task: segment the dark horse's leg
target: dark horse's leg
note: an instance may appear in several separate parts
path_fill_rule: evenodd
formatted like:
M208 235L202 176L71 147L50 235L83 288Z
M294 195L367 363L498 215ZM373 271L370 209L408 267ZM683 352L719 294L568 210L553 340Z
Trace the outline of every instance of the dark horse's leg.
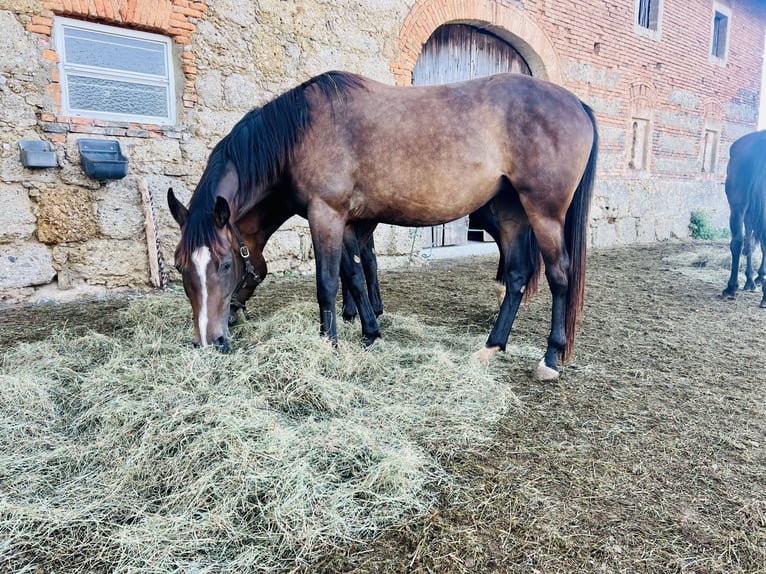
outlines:
M743 223L744 215L743 211L738 209L736 205L731 205L731 211L729 221L731 235L730 250L732 259L731 266L731 271L727 286L722 293L722 297L732 299L735 297L738 286L738 276L740 257L744 240L743 229Z
M378 279L378 268L373 235L371 231L368 238L361 247L361 260L367 286L367 291L373 311L376 317L380 316L383 312L383 306Z
M762 297L760 304L759 303L760 308L766 308L766 281L763 281L763 269L766 262L766 255L763 255L761 266L759 270L758 278L761 279ZM766 229L764 229L761 234L761 237L756 237L756 242L760 243L761 249L763 250L766 243ZM766 218L766 214L764 217Z
M524 295L525 287L538 268L536 263L538 255L531 229L515 191L509 190L501 192L496 198L473 214L474 221L491 235L498 245L500 255L496 280L506 288L501 302L499 314L484 348L475 355L486 364L492 355L499 350L505 350L510 333Z
M353 226L347 226L343 215L322 201L318 200L308 208L308 217L315 255L316 271L317 299L320 310L320 334L327 337L333 345L337 345L336 302L342 261L344 278L349 280L349 287L359 309L362 325L364 340L370 343L379 336L379 328L365 291L356 230Z
M344 231L343 244L343 255L341 261L341 280L356 304L359 314L362 327L364 346L371 346L380 335L379 326L368 294L364 271L363 270L360 243L366 243L366 237L360 238L356 228L349 224ZM344 307L344 319L345 317L345 305Z
M760 246L762 254L761 263L757 275L755 279L755 285L762 285L764 282L764 278L766 275L766 253L764 250L764 243L761 241Z
M368 296L374 312L375 316L380 316L383 312L383 307L377 273L378 273L377 261L375 252L373 235L371 231L367 240L358 236L361 262L367 287ZM356 305L346 282L341 277L342 289L342 312L344 320L351 321L356 317L357 311Z
M756 285L755 280L755 275L752 262L754 248L755 248L756 239L750 230L746 229L744 241L744 251L746 259L746 267L745 271L746 281L743 290L748 291L755 291Z
M317 299L320 315L320 335L328 338L333 345L337 346L336 304L343 248L343 237L345 222L333 209L321 203L309 210L308 217L315 257Z

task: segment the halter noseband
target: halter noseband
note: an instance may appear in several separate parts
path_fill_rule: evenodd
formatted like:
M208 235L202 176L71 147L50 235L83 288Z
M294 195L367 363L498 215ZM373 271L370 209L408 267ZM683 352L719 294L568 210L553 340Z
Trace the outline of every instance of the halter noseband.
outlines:
M245 244L237 227L233 223L228 223L229 228L235 236L239 245L239 251L244 263L244 271L243 275L236 286L230 298L230 307L240 311L240 308L247 319L246 303L238 301L237 296L241 289L247 284L250 278L257 286L263 279L256 273L253 265L250 259L250 253L248 248Z

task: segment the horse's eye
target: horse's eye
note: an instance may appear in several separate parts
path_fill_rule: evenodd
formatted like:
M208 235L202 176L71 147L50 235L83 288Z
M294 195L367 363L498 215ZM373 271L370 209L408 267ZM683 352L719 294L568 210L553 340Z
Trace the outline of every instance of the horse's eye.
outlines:
M223 260L221 267L224 272L227 272L231 270L232 265L232 261L230 260L225 260L224 262Z

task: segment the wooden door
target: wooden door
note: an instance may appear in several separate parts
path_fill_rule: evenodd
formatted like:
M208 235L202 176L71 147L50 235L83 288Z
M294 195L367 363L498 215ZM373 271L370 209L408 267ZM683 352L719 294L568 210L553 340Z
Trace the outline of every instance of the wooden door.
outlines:
M413 85L428 85L454 82L486 76L502 72L511 72L532 75L528 65L519 53L508 43L487 30L464 24L448 24L440 27L434 32L425 45L413 71ZM430 228L432 246L458 245L467 243L469 237L470 221L468 216L453 222ZM471 231L472 238L483 239L484 233Z

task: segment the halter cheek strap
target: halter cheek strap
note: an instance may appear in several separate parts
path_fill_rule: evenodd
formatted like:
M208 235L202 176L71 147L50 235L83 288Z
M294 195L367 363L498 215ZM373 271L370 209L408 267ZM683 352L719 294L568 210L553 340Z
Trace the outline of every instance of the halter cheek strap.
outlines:
M244 272L242 277L237 284L232 294L230 301L230 307L238 310L242 310L246 318L249 318L246 311L246 307L245 303L239 301L237 297L242 288L252 280L257 286L263 279L255 271L254 267L250 259L250 252L243 240L241 235L236 225L229 223L228 225L237 240L239 247L239 251L244 263Z

